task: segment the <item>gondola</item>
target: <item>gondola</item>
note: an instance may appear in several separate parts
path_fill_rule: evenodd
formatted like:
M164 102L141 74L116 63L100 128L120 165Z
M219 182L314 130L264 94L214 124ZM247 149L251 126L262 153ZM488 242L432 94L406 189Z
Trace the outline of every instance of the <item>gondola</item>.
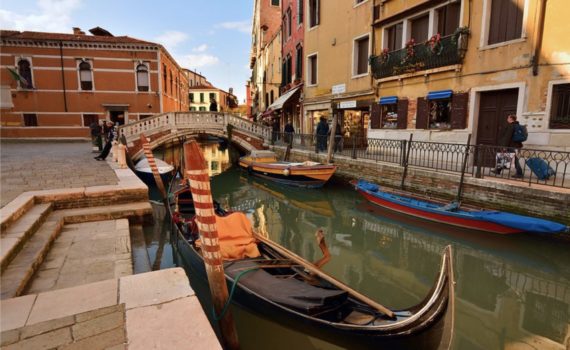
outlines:
M310 161L300 162L292 162L278 161L275 153L271 151L252 151L250 154L239 159L239 166L249 174L255 176L283 184L293 186L311 188L318 188L323 186L332 176L336 170L336 166L332 165L326 165L319 163Z
M434 200L420 199L410 194L400 193L393 190L382 188L375 184L362 180L352 182L358 192L368 201L381 207L422 219L464 228L474 230L502 234L511 234L528 232L554 234L563 232L568 229L565 225L542 219L498 211L465 206L460 206L456 202L447 203L439 202Z
M155 180L150 166L147 158L142 158L135 166L135 173L147 186L152 187L156 186ZM167 184L171 181L174 171L174 167L171 165L159 159L155 159L156 164L160 175L162 179L163 183Z
M245 215L239 212L227 212L215 205L216 215L227 221L222 225L218 224L219 239L222 252L225 252L224 241L235 240L236 232L240 230L254 242L256 254L224 262L225 276L230 290L235 283L235 292L232 298L232 304L289 327L339 345L352 348L421 349L446 349L450 347L453 332L454 284L451 247L446 247L442 256L442 264L434 285L423 301L411 308L382 312L372 303L365 303L343 288L338 288L338 281L320 270L320 274L311 273L298 262L302 258L279 245L253 233ZM189 268L194 277L206 281L206 273L198 236L193 220L192 196L188 186L174 190L169 198L173 221L176 231L174 245L185 267ZM230 228L229 236L222 227Z

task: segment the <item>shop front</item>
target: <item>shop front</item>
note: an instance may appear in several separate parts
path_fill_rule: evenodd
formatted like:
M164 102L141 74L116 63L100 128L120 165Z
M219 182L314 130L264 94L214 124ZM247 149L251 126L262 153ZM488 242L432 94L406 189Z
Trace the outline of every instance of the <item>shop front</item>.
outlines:
M330 107L330 103L320 103L318 104L305 104L304 106L305 118L304 133L311 134L315 134L317 127L321 117L324 117L329 124L332 120L332 115Z
M341 101L334 104L334 113L338 113L338 119L341 126L341 131L343 134L346 142L353 142L346 140L354 138L358 147L366 145L367 141L370 118L370 109L374 101L370 99L364 100L351 100Z

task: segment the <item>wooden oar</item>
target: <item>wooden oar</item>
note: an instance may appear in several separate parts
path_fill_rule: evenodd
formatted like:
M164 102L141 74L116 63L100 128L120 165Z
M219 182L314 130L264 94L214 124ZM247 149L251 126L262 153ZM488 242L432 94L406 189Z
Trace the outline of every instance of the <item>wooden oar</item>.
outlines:
M358 300L373 307L384 314L391 318L395 318L394 313L386 307L374 301L366 296L351 288L342 282L328 275L301 257L285 248L255 233L254 232L254 237L259 241L265 244L281 254L287 257L294 262L300 265L310 272L328 282L338 288L347 292L349 295Z

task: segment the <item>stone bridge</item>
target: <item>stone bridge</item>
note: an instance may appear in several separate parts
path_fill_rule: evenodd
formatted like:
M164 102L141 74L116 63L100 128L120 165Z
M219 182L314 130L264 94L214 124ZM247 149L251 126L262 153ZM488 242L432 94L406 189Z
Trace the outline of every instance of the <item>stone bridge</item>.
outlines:
M118 127L118 134L120 138L124 136L127 142L128 152L133 160L140 158L143 153L139 135L143 134L148 138L153 149L165 143L178 140L182 138L204 134L215 136L227 139L234 144L247 151L258 149L264 149L271 136L271 128L255 123L243 118L230 114L211 112L169 112Z

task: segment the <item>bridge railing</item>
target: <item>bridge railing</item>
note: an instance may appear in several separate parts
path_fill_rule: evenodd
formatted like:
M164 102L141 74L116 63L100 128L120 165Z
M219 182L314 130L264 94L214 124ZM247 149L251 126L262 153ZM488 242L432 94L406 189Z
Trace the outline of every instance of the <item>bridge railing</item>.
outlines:
M266 140L271 139L271 128L240 117L236 115L214 112L171 112L151 117L132 123L118 127L118 132L120 136L124 135L129 142L138 139L142 133L150 137L153 133L171 129L214 129L226 131L229 124L238 130Z

